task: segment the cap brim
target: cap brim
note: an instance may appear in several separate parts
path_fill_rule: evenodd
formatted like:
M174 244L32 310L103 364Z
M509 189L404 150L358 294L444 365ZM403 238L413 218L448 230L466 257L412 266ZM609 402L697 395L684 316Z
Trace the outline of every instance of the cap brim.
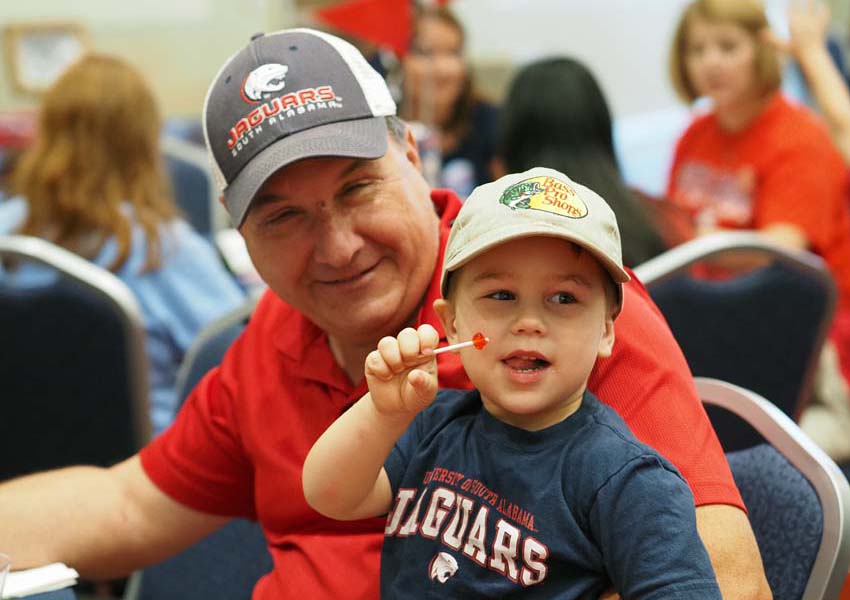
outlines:
M479 238L473 243L466 244L466 248L444 264L441 280L441 292L445 296L447 292L446 287L449 273L455 271L476 257L490 249L511 240L527 237L539 236L556 237L573 242L584 248L598 260L617 285L618 291L620 295L618 304L622 307L623 301L623 293L620 286L630 280L629 274L614 261L607 257L604 251L579 235L575 235L562 229L547 225L542 225L535 227L530 227L526 222L518 226L498 227L490 230L486 235Z
M263 150L248 163L224 191L224 200L234 226L238 227L242 224L253 199L266 180L281 168L303 159L322 157L337 157L375 159L383 156L387 149L387 128L384 116L325 124L286 136Z
M468 262L473 258L494 247L511 240L527 237L537 236L558 237L575 243L585 248L599 261L617 283L624 283L630 280L628 273L614 261L609 258L601 248L582 237L562 229L544 225L537 227L530 227L526 222L518 226L491 229L486 236L481 237L473 243L469 243L466 248L445 265L445 270L456 270Z

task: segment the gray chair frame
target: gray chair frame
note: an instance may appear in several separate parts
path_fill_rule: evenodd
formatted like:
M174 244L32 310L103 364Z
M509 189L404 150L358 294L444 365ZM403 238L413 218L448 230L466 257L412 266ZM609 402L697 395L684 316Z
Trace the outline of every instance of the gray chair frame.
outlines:
M773 404L756 393L717 379L698 377L694 379L702 403L720 407L733 413L750 424L810 482L820 501L823 514L823 531L820 546L802 600L837 600L847 577L850 564L850 486L838 467L792 420Z
M642 284L648 289L686 271L695 264L731 252L756 252L767 256L820 281L827 293L827 305L815 338L815 349L805 371L797 404L797 416L807 404L815 375L820 351L827 339L837 301L837 290L835 282L825 262L817 254L804 250L794 250L777 245L761 234L751 231L722 231L700 237L673 248L634 268L633 271Z
M20 235L0 236L0 257L31 261L53 268L63 276L72 279L108 301L115 309L121 321L125 333L126 351L131 363L128 370L131 379L129 383L135 447L140 449L151 439L152 433L149 410L148 360L145 345L145 332L141 310L135 297L127 285L111 272L96 265L65 249L40 238Z

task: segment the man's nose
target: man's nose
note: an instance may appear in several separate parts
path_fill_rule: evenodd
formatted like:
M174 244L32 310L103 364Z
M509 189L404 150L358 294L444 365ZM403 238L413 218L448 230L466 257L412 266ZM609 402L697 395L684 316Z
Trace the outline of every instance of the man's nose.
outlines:
M346 215L328 215L321 220L316 232L316 237L314 245L314 261L335 268L342 268L350 264L358 251L363 245L363 239L357 232L351 219Z

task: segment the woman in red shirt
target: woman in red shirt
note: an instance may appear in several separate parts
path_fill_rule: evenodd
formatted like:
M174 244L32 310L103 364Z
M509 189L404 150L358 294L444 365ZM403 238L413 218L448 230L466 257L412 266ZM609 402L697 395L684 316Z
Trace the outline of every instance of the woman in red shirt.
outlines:
M831 334L830 357L832 348L836 349L844 381L850 380L850 213L847 204L848 183L847 170L824 125L806 108L792 104L779 92L780 70L777 52L767 39L768 23L760 0L695 0L685 10L675 33L670 64L672 80L679 96L689 102L705 96L711 103L711 110L696 117L677 144L667 192L671 201L689 211L699 234L721 229L756 229L779 245L816 252L827 262L839 288L839 309ZM803 424L834 458L850 458L850 442L845 435L832 435L822 425L835 426L837 414L850 425L850 405L846 385L839 385L841 401L829 400L833 406L830 419L803 419Z

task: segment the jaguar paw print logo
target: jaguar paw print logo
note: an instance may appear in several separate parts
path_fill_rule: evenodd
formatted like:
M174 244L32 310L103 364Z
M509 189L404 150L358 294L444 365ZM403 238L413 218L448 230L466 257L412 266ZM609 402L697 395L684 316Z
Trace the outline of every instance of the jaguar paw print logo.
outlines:
M499 202L513 210L539 210L571 218L582 218L588 214L588 208L572 187L560 180L549 176L539 176L521 181L507 188L500 197Z
M456 559L450 554L446 552L440 552L431 559L429 566L429 576L432 581L437 581L440 583L444 583L450 578L456 574L459 569Z

